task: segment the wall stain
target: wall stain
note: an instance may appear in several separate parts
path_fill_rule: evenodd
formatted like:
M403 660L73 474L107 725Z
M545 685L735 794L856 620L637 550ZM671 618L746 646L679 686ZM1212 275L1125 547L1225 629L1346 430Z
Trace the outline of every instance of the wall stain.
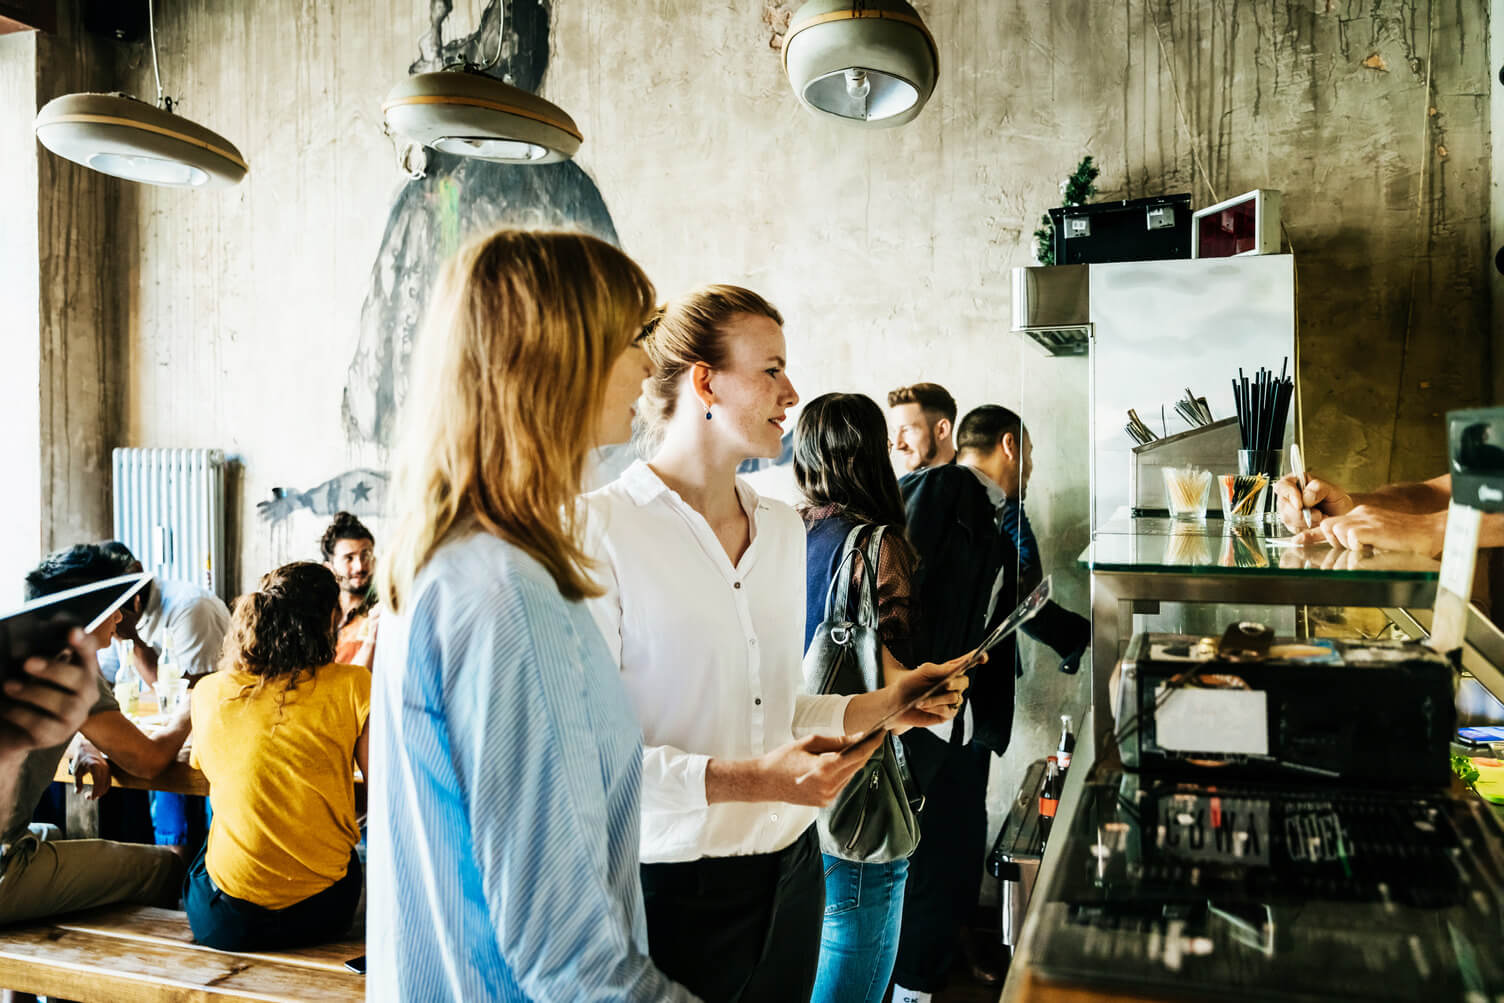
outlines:
M1487 401L1492 372L1459 360L1489 354L1485 280L1476 261L1487 252L1487 100L1470 81L1489 71L1479 44L1465 47L1461 36L1481 37L1480 15L1456 4L1410 0L1346 0L1237 3L1231 0L1130 0L1123 15L1130 94L1124 102L1124 187L1134 196L1193 190L1203 205L1203 175L1224 199L1262 184L1284 190L1286 231L1296 250L1308 455L1331 475L1360 489L1389 478L1433 476L1442 453L1437 411ZM1434 41L1456 49L1459 60L1426 57ZM1422 124L1427 99L1438 107ZM1177 84L1186 122L1174 104ZM1433 77L1429 94L1422 85L1429 69Z

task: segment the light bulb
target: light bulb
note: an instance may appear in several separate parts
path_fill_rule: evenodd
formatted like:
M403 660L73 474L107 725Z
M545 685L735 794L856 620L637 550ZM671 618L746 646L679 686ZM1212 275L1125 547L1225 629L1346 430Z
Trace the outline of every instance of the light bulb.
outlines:
M849 96L855 100L864 100L869 94L872 89L865 70L860 68L849 68L844 71L847 92Z

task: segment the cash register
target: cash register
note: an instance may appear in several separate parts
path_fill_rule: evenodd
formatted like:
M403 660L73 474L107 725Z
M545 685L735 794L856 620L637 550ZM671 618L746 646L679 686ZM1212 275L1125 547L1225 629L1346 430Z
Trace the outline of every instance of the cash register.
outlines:
M1048 890L1036 900L1038 931L1030 965L1042 977L1116 994L1197 1000L1504 1000L1504 831L1490 806L1452 786L1448 751L1456 728L1452 653L1416 642L1280 640L1254 624L1232 624L1220 639L1146 633L1135 638L1120 667L1114 755L1099 759L1075 806ZM1452 539L1457 510L1504 505L1504 410L1449 414L1455 480L1447 556L1467 551L1469 541ZM1439 631L1450 578L1445 562L1436 622Z

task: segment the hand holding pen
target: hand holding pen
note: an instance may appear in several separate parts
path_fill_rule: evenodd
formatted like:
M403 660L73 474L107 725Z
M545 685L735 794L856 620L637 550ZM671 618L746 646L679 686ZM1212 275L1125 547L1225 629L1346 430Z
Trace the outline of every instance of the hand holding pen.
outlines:
M1319 524L1326 518L1345 514L1354 508L1354 500L1345 490L1316 476L1307 476L1303 479L1292 472L1275 484L1277 508L1282 523L1291 533L1300 533Z
M1308 482L1304 465L1302 452L1298 443L1292 443L1290 448L1291 468L1291 474L1296 480L1301 492L1301 515L1306 529L1312 528L1313 522L1310 508L1305 507L1303 496Z

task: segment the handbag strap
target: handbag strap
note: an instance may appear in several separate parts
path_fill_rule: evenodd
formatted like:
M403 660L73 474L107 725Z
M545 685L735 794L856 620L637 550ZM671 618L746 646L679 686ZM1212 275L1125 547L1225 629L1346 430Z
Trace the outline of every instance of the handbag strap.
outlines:
M868 539L863 555L865 570L862 580L859 598L858 621L865 626L877 628L879 621L877 605L877 584L876 579L881 553L881 543L886 527L882 525L877 525Z
M925 803L925 795L919 789L911 774L901 739L890 732L884 739L892 752L893 758L905 796L912 811L917 814L922 811Z
M859 524L851 529L844 540L841 559L828 586L824 617L825 621L848 619L850 578L846 569L853 556L861 557L864 565L861 591L858 598L865 600L876 588L869 579L875 581L875 573L865 554L857 544L865 525ZM859 609L858 614L859 619L863 611ZM875 625L875 618L868 626Z

